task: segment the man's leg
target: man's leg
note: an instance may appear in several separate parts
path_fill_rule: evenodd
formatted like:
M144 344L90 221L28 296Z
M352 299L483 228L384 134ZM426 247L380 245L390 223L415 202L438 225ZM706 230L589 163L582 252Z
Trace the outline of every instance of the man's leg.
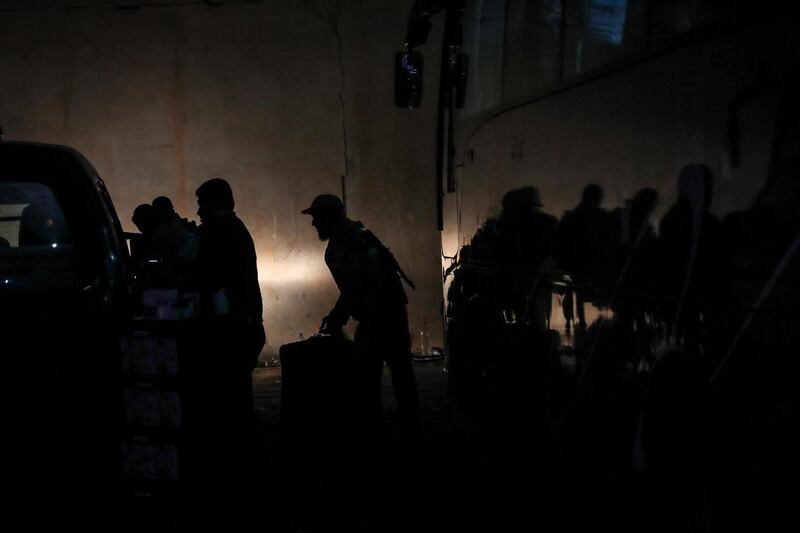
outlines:
M383 336L386 343L383 347L383 357L390 369L393 387L402 424L408 429L416 429L419 424L419 408L416 381L411 356L411 346L406 309L402 307L395 316L389 316L385 331Z
M381 382L383 361L380 355L381 351L381 333L374 324L366 323L362 321L358 325L355 332L354 341L355 359L353 367L355 386L355 408L357 412L358 423L361 431L369 431L379 428L383 421L383 411L381 399Z

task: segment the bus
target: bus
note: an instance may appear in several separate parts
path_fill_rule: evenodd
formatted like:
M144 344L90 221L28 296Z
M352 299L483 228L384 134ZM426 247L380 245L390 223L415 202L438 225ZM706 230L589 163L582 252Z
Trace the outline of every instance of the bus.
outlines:
M419 106L422 49L439 12L443 14L439 93L436 187L441 232L445 339L450 388L455 398L483 422L497 454L518 458L540 453L540 463L557 462L546 489L592 511L571 519L575 528L592 526L599 517L622 529L723 531L742 526L786 528L792 521L783 481L797 471L792 429L799 404L793 385L798 369L792 357L800 343L796 333L800 188L800 94L796 80L800 61L797 6L772 2L722 2L711 0L415 1L403 50L398 56L398 105Z

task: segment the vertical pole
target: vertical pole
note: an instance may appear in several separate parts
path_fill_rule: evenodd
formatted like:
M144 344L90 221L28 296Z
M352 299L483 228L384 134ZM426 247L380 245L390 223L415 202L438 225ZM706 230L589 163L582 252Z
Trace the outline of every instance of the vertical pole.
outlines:
M344 210L344 214L347 215L347 197L346 180L347 176L342 174L341 179L341 183L342 199Z
M448 8L446 11L444 32L440 62L439 94L437 116L436 177L437 212L437 229L442 232L444 228L444 181L449 155L449 147L451 140L447 138L448 133L447 112L451 104L452 96L452 83L449 65L452 20L453 16L452 9Z
M567 2L562 0L561 5L560 27L559 44L559 50L558 81L559 83L563 82L565 73L565 68L564 68L566 52L566 18Z

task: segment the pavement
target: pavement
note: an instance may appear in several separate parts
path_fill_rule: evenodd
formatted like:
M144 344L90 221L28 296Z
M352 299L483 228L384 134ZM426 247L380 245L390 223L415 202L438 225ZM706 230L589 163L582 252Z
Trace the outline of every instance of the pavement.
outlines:
M465 510L458 501L461 497L453 492L453 487L467 488L462 477L473 469L466 465L478 465L483 459L479 426L455 404L448 394L446 369L444 359L414 363L420 405L420 431L411 437L404 435L402 429L393 427L394 398L388 368L383 369L383 403L387 416L389 432L382 451L376 458L373 471L380 473L370 477L368 492L381 495L376 502L367 503L359 488L349 483L327 479L318 493L324 499L335 499L339 508L353 504L351 509L331 509L324 504L300 505L299 512L296 493L286 489L293 484L285 466L286 451L281 441L279 424L281 381L281 367L258 368L254 374L254 393L269 474L267 493L257 512L262 513L264 531L292 532L297 531L447 531L463 518ZM320 448L327 447L327 442L318 442Z
M130 502L120 515L118 530L128 533L168 533L206 529L233 533L254 531L282 533L313 532L427 532L462 531L484 523L487 531L495 531L497 504L491 502L499 492L487 467L487 445L476 422L458 407L448 394L446 367L443 359L414 362L420 405L420 430L410 433L394 423L395 404L388 368L383 369L383 402L387 420L385 435L369 444L341 435L348 429L335 424L330 436L292 448L281 433L280 419L282 375L280 367L257 368L252 375L260 438L258 457L251 462L249 487L206 486L201 492L194 491L182 500L166 498L144 498ZM298 454L314 468L297 470ZM347 442L352 449L334 451L336 442ZM341 462L333 453L342 455Z

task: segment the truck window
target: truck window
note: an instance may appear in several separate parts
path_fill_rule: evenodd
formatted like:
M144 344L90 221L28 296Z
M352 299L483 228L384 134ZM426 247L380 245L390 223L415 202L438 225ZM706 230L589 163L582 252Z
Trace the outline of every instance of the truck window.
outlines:
M74 288L77 282L77 264L68 225L61 207L52 190L41 182L0 182L0 290L19 292Z

